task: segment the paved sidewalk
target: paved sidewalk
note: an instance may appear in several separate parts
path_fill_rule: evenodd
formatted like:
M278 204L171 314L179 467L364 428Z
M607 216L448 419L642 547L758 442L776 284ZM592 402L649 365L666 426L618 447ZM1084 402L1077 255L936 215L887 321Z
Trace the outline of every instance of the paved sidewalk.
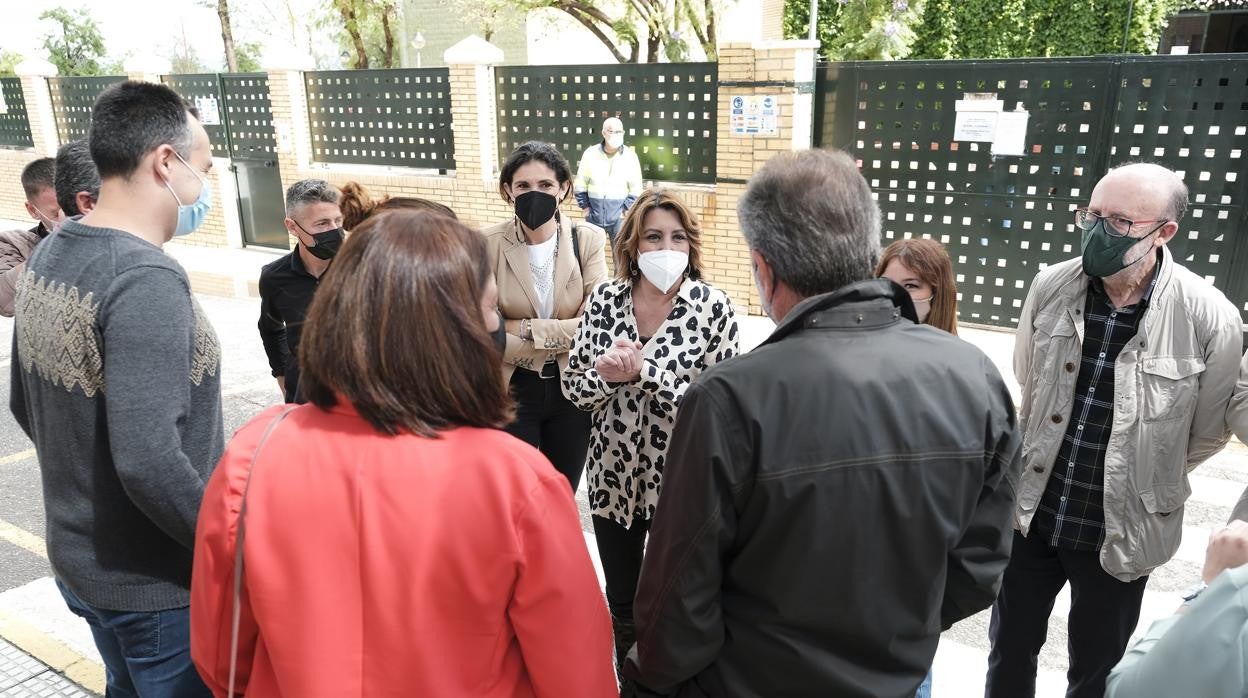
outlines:
M17 647L0 637L0 696L7 698L45 698L54 696L72 698L91 698L98 695L86 691L46 665L27 654Z

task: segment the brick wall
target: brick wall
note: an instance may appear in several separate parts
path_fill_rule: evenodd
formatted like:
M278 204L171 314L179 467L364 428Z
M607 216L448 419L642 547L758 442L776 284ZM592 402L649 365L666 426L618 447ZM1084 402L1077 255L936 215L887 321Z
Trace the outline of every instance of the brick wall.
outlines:
M29 216L24 206L25 195L20 182L20 175L25 166L43 155L32 149L15 150L0 149L0 218L23 221L28 220ZM33 227L34 220L26 227Z

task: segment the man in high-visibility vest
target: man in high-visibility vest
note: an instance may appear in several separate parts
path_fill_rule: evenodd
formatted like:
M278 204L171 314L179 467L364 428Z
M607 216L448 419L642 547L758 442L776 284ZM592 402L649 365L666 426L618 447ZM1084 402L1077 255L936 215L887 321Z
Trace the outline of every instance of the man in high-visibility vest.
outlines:
M601 141L585 150L581 158L574 184L574 192L578 204L585 213L588 222L605 229L613 243L623 216L642 192L642 177L640 163L634 149L624 145L624 129L620 119L612 117L604 121Z

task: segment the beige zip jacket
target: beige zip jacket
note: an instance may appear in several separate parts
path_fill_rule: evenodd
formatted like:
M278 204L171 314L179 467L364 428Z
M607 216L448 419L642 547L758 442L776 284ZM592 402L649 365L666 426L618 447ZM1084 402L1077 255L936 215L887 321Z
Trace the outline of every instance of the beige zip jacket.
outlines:
M1105 571L1123 582L1137 579L1168 561L1177 550L1182 534L1183 506L1190 493L1187 474L1222 448L1230 437L1225 413L1237 380L1242 342L1241 318L1232 303L1211 284L1174 262L1168 248L1164 248L1157 283L1137 336L1122 349L1115 366L1115 401L1113 425L1105 459L1104 504L1106 535L1099 557ZM1024 427L1023 472L1014 525L1026 536L1051 472L1070 417L1085 329L1082 315L1089 283L1078 258L1042 270L1033 281L1022 310L1015 346L1014 369L1022 391L1020 410Z

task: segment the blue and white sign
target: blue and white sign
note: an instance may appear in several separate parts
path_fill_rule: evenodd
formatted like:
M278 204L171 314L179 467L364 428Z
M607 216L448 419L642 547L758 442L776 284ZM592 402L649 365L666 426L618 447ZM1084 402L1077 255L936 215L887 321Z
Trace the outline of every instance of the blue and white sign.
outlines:
M752 135L775 136L778 132L779 104L775 95L754 96L734 96L731 102L730 125L733 136Z

